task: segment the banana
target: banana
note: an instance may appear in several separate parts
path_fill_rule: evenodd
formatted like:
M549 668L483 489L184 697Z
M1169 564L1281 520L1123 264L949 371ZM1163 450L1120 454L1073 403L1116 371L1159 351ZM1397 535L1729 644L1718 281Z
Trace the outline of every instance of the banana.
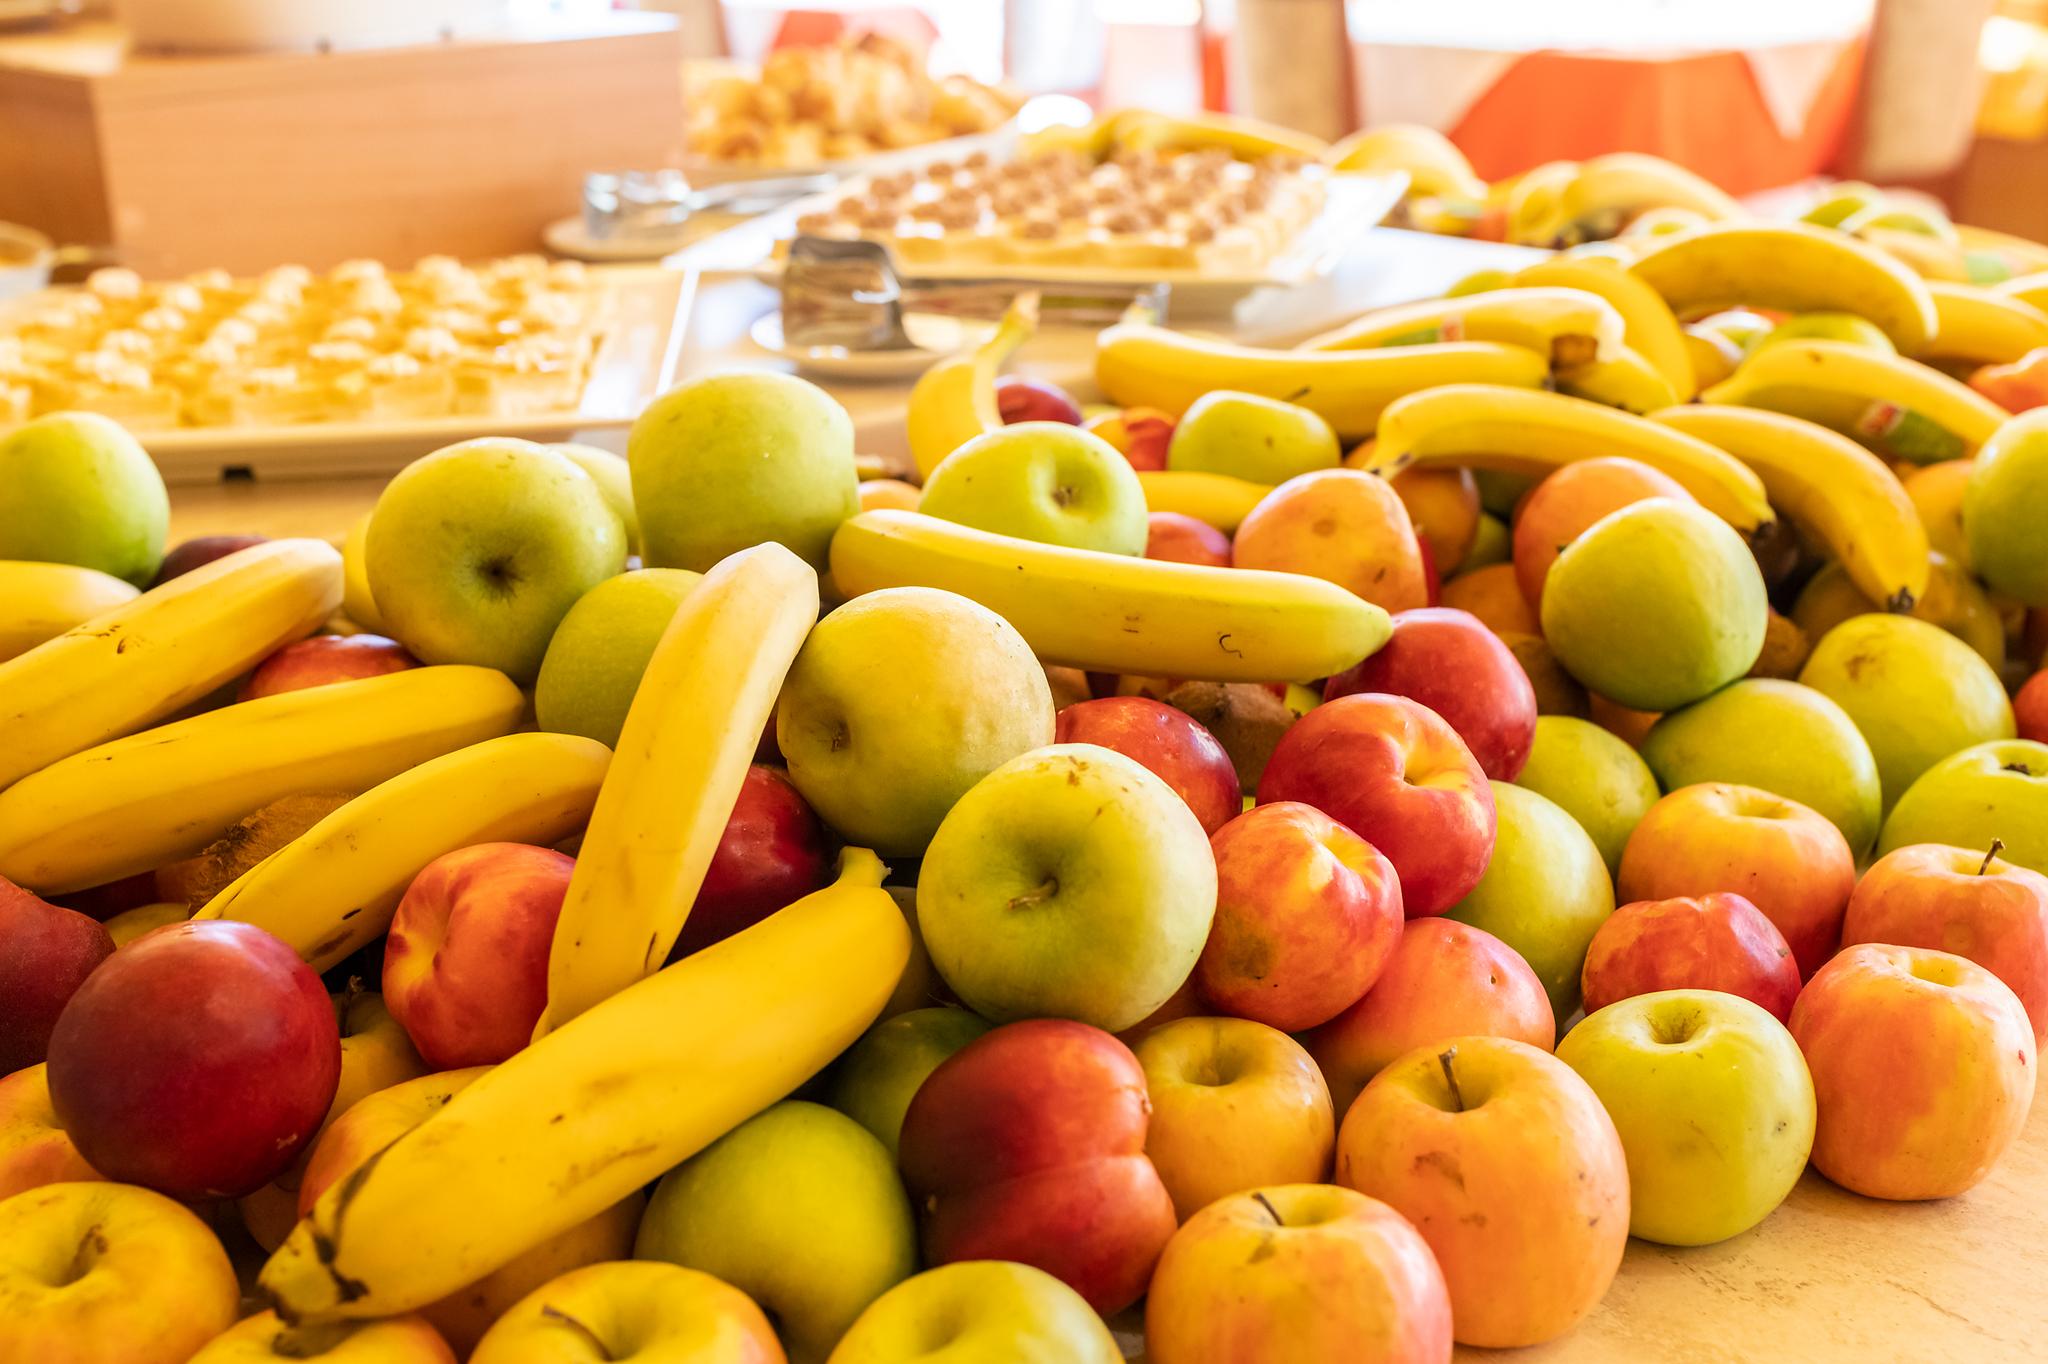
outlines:
M1930 571L1929 546L1922 522L1899 480L1883 462L1859 445L1830 429L1779 413L1732 406L1685 405L1653 413L1650 419L1714 444L1749 466L1762 480L1772 505L1821 541L1866 596L1891 611L1908 611L1927 594Z
M1595 259L1558 257L1526 267L1513 276L1514 285L1528 287L1565 287L1593 293L1607 300L1624 318L1624 342L1664 375L1681 401L1693 397L1698 388L1680 322L1659 294L1616 262Z
M203 713L73 754L0 791L0 875L42 894L60 894L102 884L196 854L249 813L281 796L310 791L361 792L428 759L509 731L525 711L525 698L510 680L495 670L463 664L419 668L268 696Z
M341 548L344 578L342 612L361 630L383 633L386 628L369 586L366 567L366 544L370 515L366 513L355 524L348 534Z
M326 1192L260 1271L259 1290L287 1320L387 1316L433 1302L616 1203L798 1087L853 1042L886 1005L910 956L908 922L882 884L887 871L871 852L847 849L836 882L733 936L631 985L477 1078L439 1110Z
M328 617L342 598L342 558L318 539L283 539L243 549L180 576L0 665L0 788L72 754L136 730L172 714L245 671L282 645L310 634Z
M603 744L583 736L525 731L489 739L431 758L364 791L223 889L193 917L251 922L290 944L317 971L326 971L385 932L399 901L415 876L437 857L460 848L499 840L552 846L578 831L586 823L611 756Z
M1864 316L1884 329L1902 353L1916 354L1936 331L1937 320L1932 299L1920 278L1894 258L1843 233L1802 223L1764 225L1724 223L1678 237L1649 239L1630 268L1681 316L1741 305L1762 306L1789 312L1842 311Z
M928 476L941 460L971 439L1003 425L997 403L996 381L1003 366L1036 329L1038 294L1029 292L1017 296L1005 313L995 333L974 352L950 357L926 370L913 387L906 410L906 428L911 454L922 476Z
M861 514L841 524L831 547L832 577L850 595L896 586L919 585L954 591L994 610L1015 625L1043 661L1099 671L1214 681L1310 681L1342 671L1378 650L1392 629L1384 611L1332 583L1297 574L1189 565L1052 546L968 528L916 513L881 511Z
M1466 466L1539 476L1576 461L1604 455L1623 455L1657 468L1684 486L1701 504L1746 534L1753 534L1774 519L1760 479L1743 464L1709 443L1613 408L1560 394L1476 385L1450 385L1411 395L1389 408L1373 449L1351 466L1389 478L1404 467Z
M1532 219L1523 228L1535 244L1553 244L1613 236L1627 219L1646 210L1672 208L1688 211L1713 222L1741 218L1742 208L1731 196L1696 174L1663 158L1641 153L1620 152L1593 157L1584 162L1547 205L1548 215Z
M1701 395L1701 402L1763 408L1796 416L1840 432L1882 456L1924 464L1973 455L2007 417L2005 411L1960 382L1916 361L1844 342L1799 338L1758 347L1730 377Z
M1559 392L1640 414L1671 405L1681 400L1672 383L1636 351L1624 346L1610 358L1558 369L1555 383Z
M1843 181L1830 186L1828 193L1814 202L1801 216L1801 221L1821 227L1833 228L1860 212L1886 201L1883 192L1867 182Z
M1343 351L1446 342L1477 341L1514 345L1546 357L1554 367L1572 366L1613 359L1624 345L1625 323L1619 311L1602 296L1582 290L1549 286L1511 288L1404 304L1377 310L1302 343L1297 349L1312 351Z
M642 675L594 809L560 913L549 960L548 1004L535 1033L542 1037L608 997L660 969L683 926L730 816L788 670L819 613L818 575L805 561L772 540L728 556L706 573L677 609Z
M1969 264L1961 248L1949 241L1919 231L1872 224L1855 233L1858 239L1896 259L1926 281L1968 282L1971 278Z
M2048 246L2010 234L1964 224L1955 224L1958 241L1965 251L1972 255L1996 258L1999 263L2015 275L2048 270Z
M1928 288L1937 309L1937 331L1923 353L1924 358L1967 361L1972 364L2011 364L2033 350L2048 346L2048 314L2037 307L1994 290L1966 284L1929 281Z
M1514 244L1551 247L1556 245L1554 226L1564 190L1578 174L1580 162L1561 160L1541 164L1521 174L1503 187L1496 186L1502 209L1505 239Z
M2048 313L2048 269L2017 276L1992 286L1993 291L2005 297L2019 301Z
M1714 219L1690 209L1673 206L1664 206L1645 210L1629 220L1619 234L1623 239L1671 235L1691 231L1707 225Z
M1127 111L1113 127L1112 143L1119 150L1184 150L1221 149L1241 160L1255 160L1270 156L1294 156L1313 161L1323 157L1328 144L1310 134L1249 117L1209 112L1183 116L1147 111Z
M1177 417L1208 391L1231 389L1294 402L1320 414L1347 441L1372 435L1383 407L1402 395L1445 383L1478 382L1536 388L1549 378L1548 356L1518 347L1485 342L1444 343L1337 352L1269 350L1187 335L1147 324L1124 322L1106 329L1098 339L1095 378L1109 399L1123 406L1153 406Z
M1954 225L1943 213L1922 204L1909 201L1885 201L1867 205L1834 224L1837 230L1859 237L1872 230L1909 233L1960 247L1960 237Z
M1207 471L1139 471L1138 478L1145 493L1148 512L1176 512L1193 517L1227 534L1233 533L1251 511L1271 490L1271 486Z
M1716 328L1692 324L1685 327L1683 332L1695 375L1702 386L1711 386L1729 377L1745 358L1746 352L1735 340Z
M1409 177L1408 196L1412 198L1438 198L1480 203L1487 197L1487 183L1476 174L1464 154L1440 132L1422 125L1395 124L1357 131L1328 146L1321 159L1333 170L1341 172L1405 172Z
M135 586L97 570L67 564L0 559L0 662L5 662L81 624L135 599L139 594Z

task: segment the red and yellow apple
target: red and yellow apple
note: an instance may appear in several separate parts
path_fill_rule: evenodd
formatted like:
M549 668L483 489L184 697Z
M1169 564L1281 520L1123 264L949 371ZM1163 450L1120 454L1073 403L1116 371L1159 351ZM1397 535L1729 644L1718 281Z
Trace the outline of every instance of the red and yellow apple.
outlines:
M1084 423L1085 429L1101 437L1126 458L1135 470L1142 472L1163 470L1167 468L1168 452L1177 423L1169 413L1155 408L1133 407L1091 418Z
M1149 559L1217 567L1229 567L1232 561L1231 539L1221 531L1194 517L1177 512L1155 511L1148 514L1148 536L1144 555Z
M1550 569L1565 546L1611 512L1654 496L1692 502L1691 494L1669 476L1639 461L1617 456L1603 456L1571 463L1548 475L1527 494L1517 510L1512 531L1512 559L1518 584L1531 607L1538 603Z
M1217 911L1194 975L1199 995L1220 1011L1292 1032L1322 1024L1357 1001L1376 980L1400 937L1404 919L1399 878L1389 860L1364 839L1310 805L1286 801L1256 806L1223 826L1211 840L1218 876Z
M1411 918L1438 915L1462 898L1483 876L1493 849L1496 821L1493 792L1478 762L1451 726L1427 707L1405 697L1359 693L1323 703L1289 727L1276 746L1258 785L1258 804L1297 801L1315 807L1368 840L1392 863L1399 876L1405 914Z
M1165 781L1193 810L1206 835L1213 835L1243 809L1242 793L1234 764L1218 739L1191 716L1160 701L1140 696L1116 696L1078 702L1061 710L1056 717L1055 743L1090 743L1125 754Z
M1183 1222L1222 1197L1269 1185L1314 1184L1327 1177L1335 1141L1335 1121L1325 1081L1307 1052L1283 1032L1247 1019L1191 1017L1152 1030L1136 1047L1153 1107L1145 1147Z
M85 1161L58 1122L48 1092L45 1065L39 1064L0 1077L0 1201L33 1188L55 1183L98 1180L101 1176Z
M476 1345L469 1364L566 1364L572 1360L641 1359L710 1364L785 1364L786 1356L766 1316L745 1294L709 1274L663 1262L622 1260L580 1266L536 1287L506 1311Z
M280 1361L316 1361L320 1364L456 1364L456 1357L433 1326L417 1315L368 1321L337 1321L288 1327L270 1310L246 1318L204 1346L188 1364L276 1364Z
M936 1068L909 1105L899 1143L901 1169L913 1199L926 1213L922 1239L928 1264L1002 1258L1032 1265L1067 1283L1104 1316L1120 1311L1142 1296L1159 1253L1177 1225L1172 1198L1145 1152L1150 1108L1143 1069L1129 1050L1106 1031L1068 1020L1036 1019L1008 1024L967 1045Z
M1778 928L1742 895L1726 892L1623 904L1595 931L1582 971L1583 1006L1589 1015L1625 998L1668 990L1718 990L1753 1001L1782 1022L1788 1018L1801 984L1797 963Z
M1537 698L1528 674L1506 643L1475 616L1453 608L1427 607L1398 613L1393 617L1391 634L1380 650L1325 683L1325 700L1361 692L1405 695L1435 712L1455 730L1489 778L1513 781L1526 762L1536 735Z
M1629 1231L1629 1186L1625 1153L1613 1122L1587 1083L1550 1053L1504 1038L1470 1037L1408 1053L1383 1070L1354 1102L1339 1131L1337 1182L1385 1202L1412 1222L1434 1253L1448 1287L1455 1339L1462 1344L1504 1349L1541 1343L1566 1333L1599 1303L1619 1267Z
M1047 381L1020 375L1008 375L998 379L995 387L999 413L1004 424L1038 421L1047 421L1079 426L1083 420L1080 408L1065 390Z
M1965 1191L1981 1181L2022 1130L2034 1094L2037 1053L2031 1024L2017 996L1990 971L1950 952L1868 943L1845 948L1809 981L1794 1008L1790 1026L1811 1071L1819 1111L1812 1164L1835 1183L1870 1197L1903 1200L1942 1199Z
M403 645L385 636L365 633L350 636L322 635L300 640L282 647L259 664L240 688L236 700L241 701L337 682L382 675L420 666Z
M1236 567L1300 573L1332 581L1392 613L1429 605L1429 586L1419 542L1400 498L1381 477L1351 469L1336 468L1300 474L1275 487L1243 520L1233 540L1233 562Z
M834 1349L827 1364L970 1364L977 1361L1030 1361L1034 1364L1121 1364L1125 1356L1101 1318L1074 1290L1044 1271L1022 1263L988 1260L959 1262L930 1269L895 1286L869 1306Z
M827 884L835 850L823 823L781 769L757 763L750 768L672 955L681 957L732 935Z
M107 929L90 916L48 902L5 879L0 879L0 942L7 944L0 956L0 1076L39 1064L45 1059L53 1029L64 1006L88 976L116 949Z

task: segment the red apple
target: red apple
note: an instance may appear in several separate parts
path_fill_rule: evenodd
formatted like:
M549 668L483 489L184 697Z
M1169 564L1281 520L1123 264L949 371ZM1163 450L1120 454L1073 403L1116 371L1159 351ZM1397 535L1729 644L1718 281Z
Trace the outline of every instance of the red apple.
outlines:
M1156 700L1139 696L1114 696L1075 703L1057 713L1055 743L1089 743L1117 751L1141 764L1167 783L1190 806L1206 834L1212 835L1243 811L1243 798L1236 769L1219 740L1189 714Z
M1085 429L1100 436L1123 455L1135 470L1142 472L1165 470L1168 451L1177 422L1170 414L1155 408L1133 407L1095 417L1084 423Z
M911 1101L900 1135L901 1170L913 1198L925 1211L923 1242L928 1264L966 1260L1014 1260L1044 1270L1068 1284L1104 1316L1120 1311L1142 1296L1158 1256L1177 1226L1172 1200L1144 1150L1150 1109L1144 1073L1131 1051L1109 1034L1083 1023L1035 1018L999 1027L956 1052L933 1071Z
M1182 513L1160 511L1148 513L1148 538L1144 556L1150 559L1218 567L1231 566L1231 540L1223 532L1194 517Z
M1411 918L1438 915L1459 901L1480 879L1491 856L1496 832L1494 797L1482 768L1450 725L1427 707L1406 697L1359 693L1325 702L1290 726L1276 746L1258 785L1259 804L1296 800L1320 809L1379 848L1399 874L1405 914Z
M283 941L252 925L225 919L173 924L145 935L109 957L68 1003L51 1038L47 1077L54 1109L87 1161L111 1180L140 1184L186 1200L241 1197L287 1169L325 1118L340 1079L340 1041L335 1010L318 976Z
M110 935L100 923L85 914L50 903L0 877L0 959L0 1076L24 1069L44 1061L53 1030L64 1006L86 979L115 949Z
M252 535L211 535L186 540L167 552L150 584L152 588L227 555L266 542L267 537Z
M2017 996L1990 971L1954 954L1916 947L1861 944L1846 948L1814 976L1798 998L1789 1025L1812 1075L1818 1114L1811 1161L1830 1180L1865 1196L1902 1200L1942 1198L1961 1193L1979 1182L2022 1131L2035 1088L2036 1050L2032 1027Z
M1395 1059L1413 1050L1465 1036L1500 1036L1550 1050L1557 1034L1550 1000L1535 972L1515 950L1489 932L1454 920L1430 918L1407 921L1401 938L1373 986L1358 1002L1302 1039L1325 1076L1340 1120L1366 1084Z
M1994 853L1924 843L1897 849L1870 865L1852 893L1843 926L1843 945L1871 942L1937 949L1959 955L1989 970L2012 989L2028 1012L2038 1047L2048 1036L2048 876L1999 860Z
M1004 425L1038 421L1048 421L1079 426L1084 421L1079 405L1060 387L1044 380L1021 376L1005 376L997 380L996 393L999 412Z
M330 683L386 674L419 666L417 660L398 642L381 635L363 633L351 636L323 635L300 640L282 647L257 666L238 692L238 702Z
M1711 990L1742 996L1785 1021L1801 986L1799 967L1783 935L1749 900L1736 893L1711 893L1623 904L1599 927L1590 943L1582 971L1584 1010L1589 1015L1623 998L1673 989Z
M748 769L739 796L671 956L681 957L736 933L827 884L834 853L830 836L811 807L780 768L757 764Z
M1408 697L1437 713L1459 734L1488 778L1512 782L1525 764L1536 733L1537 700L1529 677L1508 646L1477 617L1456 608L1427 607L1396 613L1391 636L1379 651L1325 683L1326 700L1362 692L1387 693Z
M431 1069L444 1070L501 1062L527 1045L547 1000L548 963L554 932L575 860L552 849L517 843L490 843L463 848L435 859L414 878L396 909L385 945L382 975L385 1003Z
M1218 1009L1289 1033L1322 1024L1357 1001L1374 983L1399 940L1404 919L1399 879L1392 864L1371 844L1313 807L1293 801L1258 806L1226 824L1211 840L1217 866L1218 898L1210 933L1194 971L1198 992Z
M1628 1237L1630 1206L1626 1159L1616 1128L1595 1093L1569 1066L1545 1051L1502 1038L1469 1037L1407 1053L1379 1074L1354 1103L1340 1127L1336 1182L1388 1203L1415 1225L1436 1256L1449 1290L1455 1340L1464 1345L1507 1348L1538 1344L1566 1333L1598 1304L1619 1267Z
M1728 892L1743 896L1774 924L1792 950L1802 978L1810 978L1835 950L1855 875L1854 857L1836 824L1803 805L1760 789L1727 783L1702 783L1673 790L1653 805L1633 830L1625 845L1616 883L1616 900L1623 903Z
M2048 743L2048 670L2043 670L2030 676L2015 695L2013 705L2018 737L2022 739Z

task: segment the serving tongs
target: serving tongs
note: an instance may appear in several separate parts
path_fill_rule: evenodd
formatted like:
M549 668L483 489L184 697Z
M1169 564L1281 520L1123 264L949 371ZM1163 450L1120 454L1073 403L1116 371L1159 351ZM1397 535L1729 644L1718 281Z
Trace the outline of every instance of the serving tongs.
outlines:
M596 172L584 177L582 212L586 233L594 240L622 243L640 242L661 243L676 237L693 214L714 209L739 216L764 212L833 187L838 178L829 174L798 175L725 182L701 188L693 187L682 170Z

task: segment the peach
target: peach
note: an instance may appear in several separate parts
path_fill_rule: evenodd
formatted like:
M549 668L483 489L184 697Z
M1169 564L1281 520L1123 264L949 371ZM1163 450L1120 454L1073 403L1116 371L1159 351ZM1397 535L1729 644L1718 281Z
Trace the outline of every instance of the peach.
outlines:
M1865 1196L1899 1200L1934 1199L1960 1194L1980 1182L2023 1129L2035 1087L2036 1051L2032 1027L2017 996L1990 971L1954 954L1915 947L1862 944L1846 948L1811 979L1795 1004L1789 1025L1812 1074L1818 1115L1811 1161L1828 1179Z
M1302 1039L1325 1076L1340 1120L1369 1081L1397 1058L1413 1050L1465 1036L1486 1035L1504 1037L1549 1051L1557 1034L1549 998L1533 970L1514 949L1487 931L1451 919L1411 919L1381 974L1361 1000Z
M1638 461L1613 455L1573 462L1548 475L1527 494L1516 516L1512 534L1512 558L1518 584L1531 607L1538 605L1548 572L1563 548L1596 522L1619 508L1657 496L1690 503L1695 499L1670 476Z
M1496 563L1451 578L1441 588L1441 606L1469 612L1498 635L1541 636L1540 621L1520 590L1512 563Z
M1194 517L1178 512L1157 511L1148 513L1148 536L1144 556L1149 559L1227 568L1232 562L1232 544L1230 538L1220 530Z
M1474 616L1452 608L1430 607L1395 613L1390 637L1380 649L1347 671L1327 680L1324 699L1366 691L1407 696L1440 715L1458 734L1488 777L1510 782L1520 773L1534 742L1538 705L1531 678L1508 645Z
M1233 562L1236 567L1301 573L1332 581L1391 612L1429 605L1428 577L1417 538L1401 499L1383 479L1351 469L1337 468L1301 474L1279 485L1253 508L1238 529L1233 544Z
M1804 805L1756 788L1726 783L1700 783L1668 793L1643 816L1625 844L1616 884L1616 899L1623 903L1730 892L1745 897L1778 929L1791 949L1803 979L1811 977L1835 950L1855 876L1854 857L1837 826Z
M99 1180L101 1176L85 1161L59 1123L49 1097L45 1064L34 1065L0 1078L0 1201L24 1191L56 1183Z
M1444 573L1454 573L1467 556L1476 537L1481 509L1477 485L1470 470L1463 468L1410 468L1397 472L1389 483L1406 509L1416 534L1426 545L1437 568Z
M456 1358L438 1332L422 1318L411 1316L370 1321L341 1321L288 1327L270 1310L246 1318L202 1348L188 1364L274 1364L278 1361L316 1361L320 1364L455 1364Z
M1153 1030L1135 1048L1153 1106L1145 1147L1183 1222L1222 1197L1267 1185L1317 1182L1327 1177L1335 1140L1335 1121L1328 1090L1310 1054L1284 1033L1248 1019L1186 1018Z
M1217 867L1217 906L1208 938L1193 972L1200 995L1219 1010L1290 1032L1323 1023L1358 1000L1375 981L1400 937L1403 918L1400 881L1392 864L1374 846L1317 809L1295 801L1260 805L1224 825L1210 840Z
M1801 984L1798 965L1783 935L1751 902L1738 893L1713 893L1623 904L1595 932L1582 969L1583 1005L1589 1015L1618 1000L1648 993L1679 989L1710 990L1737 995L1756 1003L1783 1022L1789 1015Z

